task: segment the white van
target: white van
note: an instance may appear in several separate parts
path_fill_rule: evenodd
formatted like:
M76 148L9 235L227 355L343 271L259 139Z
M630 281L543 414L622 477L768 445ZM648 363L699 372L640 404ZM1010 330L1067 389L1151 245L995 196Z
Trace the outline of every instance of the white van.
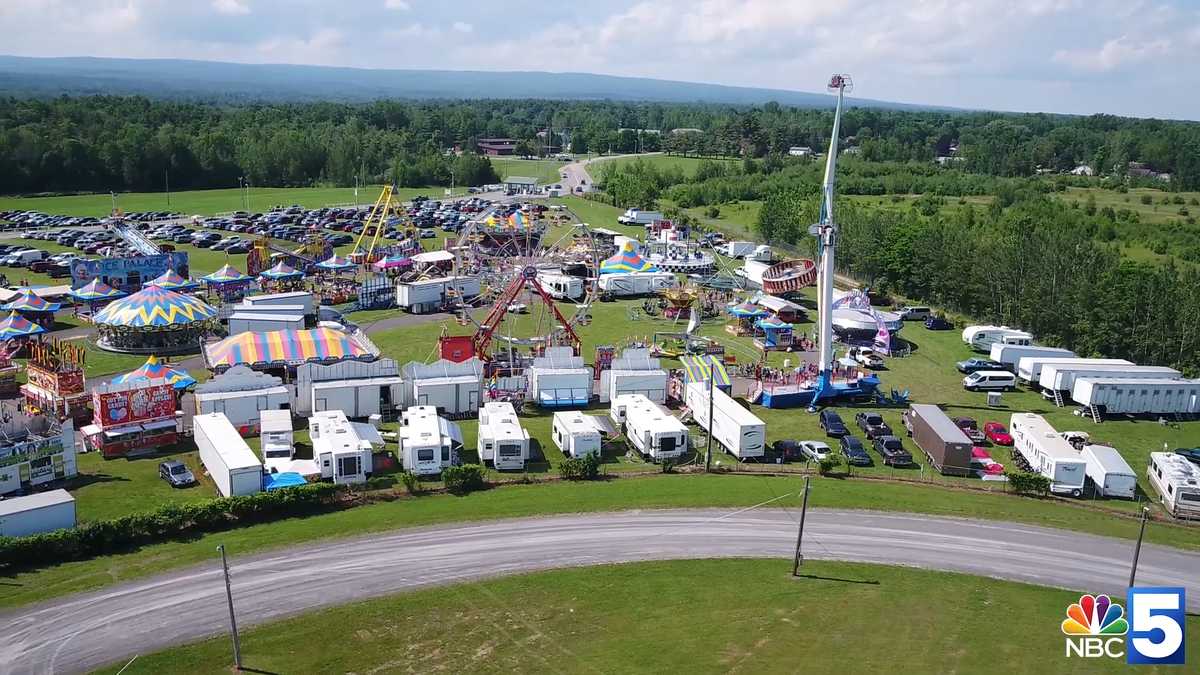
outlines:
M45 259L47 256L47 252L37 249L25 249L10 253L0 261L3 265L11 267L28 267L31 263Z
M1016 388L1016 377L1011 372L994 370L985 370L972 373L963 378L963 388L970 391L1010 391Z

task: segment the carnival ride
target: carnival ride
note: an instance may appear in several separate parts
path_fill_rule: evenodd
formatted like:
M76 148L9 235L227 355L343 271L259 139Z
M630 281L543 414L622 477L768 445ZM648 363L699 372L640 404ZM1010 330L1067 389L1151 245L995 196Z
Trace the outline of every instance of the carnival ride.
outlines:
M256 277L274 265L273 257L277 254L284 256L280 259L292 268L311 273L318 264L333 255L333 246L316 232L308 236L301 246L293 250L277 245L264 235L255 239L252 249L247 253L247 271L250 276Z
M818 280L818 272L817 265L812 259L785 259L766 268L762 274L762 290L768 294L783 297L796 293Z
M372 207L355 242L354 249L350 256L351 260L357 263L373 263L377 258L376 249L383 233L387 228L389 217L401 217L403 212L401 203L396 196L397 186L393 183L384 187L379 197Z
M693 286L683 286L661 290L660 294L667 301L667 306L664 311L664 317L674 320L684 316L688 316L700 297L700 290Z

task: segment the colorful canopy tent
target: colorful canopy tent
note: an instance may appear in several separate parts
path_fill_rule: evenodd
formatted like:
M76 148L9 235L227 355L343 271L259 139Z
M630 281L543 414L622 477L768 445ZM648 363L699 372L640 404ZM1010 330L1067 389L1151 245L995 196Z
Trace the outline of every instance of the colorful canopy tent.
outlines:
M218 285L244 283L251 281L251 277L239 271L230 264L226 264L216 271L201 278L204 283L211 285Z
M303 277L303 272L296 270L289 266L285 262L281 261L273 267L260 273L259 278L273 281L290 280L298 279Z
M0 341L7 341L18 338L28 337L46 332L43 327L30 321L13 310L8 316L0 322Z
M389 255L373 263L375 269L380 271L406 269L413 265L412 261L409 257L397 255Z
M659 271L657 267L640 256L633 244L630 242L625 244L623 250L602 262L600 266L600 274L615 274L639 272L655 272Z
M178 390L184 390L194 385L198 382L186 372L174 369L160 362L156 356L151 356L144 365L133 371L113 378L112 383L130 383L140 380L165 380Z
M793 341L793 325L783 321L774 315L760 318L755 321L755 326L763 331L760 347L767 349L789 348Z
M755 319L769 315L768 311L749 302L744 302L729 308L728 313L740 319Z
M765 330L780 330L793 328L792 324L783 321L774 315L761 318L756 321L756 326Z
M156 286L164 289L182 292L194 290L199 287L199 283L183 277L172 269L168 269L165 273L145 284L147 286Z
M136 293L110 303L93 318L94 324L128 328L152 328L167 329L210 319L216 316L218 311L200 299L156 286L151 285Z
M337 272L353 270L357 266L348 259L339 255L335 255L318 263L314 266L320 270Z
M238 333L207 348L206 353L209 368L218 369L240 364L298 364L308 362L327 362L374 357L374 352L354 337L340 330L327 327L313 329Z
M715 372L714 386L728 392L732 385L730 377L723 363L716 357L712 355L681 355L679 360L684 370L685 383L696 382L708 382Z
M0 308L7 311L36 312L56 312L61 308L61 304L48 302L33 292L33 290L27 288L22 291L20 295Z
M76 289L72 289L69 293L74 299L84 302L93 303L120 298L128 295L126 292L113 288L96 278L84 286Z

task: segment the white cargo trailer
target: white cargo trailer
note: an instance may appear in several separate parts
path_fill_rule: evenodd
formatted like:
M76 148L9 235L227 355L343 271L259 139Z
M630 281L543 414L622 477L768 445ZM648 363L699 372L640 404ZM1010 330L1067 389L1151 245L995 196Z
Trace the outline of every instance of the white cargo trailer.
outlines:
M1011 416L1009 430L1012 437L1014 450L1023 458L1033 472L1039 473L1050 479L1051 493L1082 497L1086 475L1086 462L1074 448L1041 416L1031 413L1016 413Z
M742 461L765 457L765 423L751 412L717 387L713 392L711 434L730 453ZM709 384L705 382L692 382L685 386L685 403L698 425L706 431L710 431L709 414Z
M1102 445L1088 444L1079 453L1086 463L1086 475L1091 480L1099 494L1105 497L1133 499L1136 493L1137 475L1115 448Z
M410 406L434 406L447 415L459 415L477 412L481 403L483 365L478 358L459 363L441 360L432 364L408 363L402 369L404 396L403 404Z
M238 312L229 317L228 324L228 331L230 335L234 335L247 332L264 332L288 330L302 330L305 326L305 320L302 315L290 314L246 313Z
M640 394L657 403L665 403L667 396L667 373L663 370L614 370L605 370L601 375L601 402L608 402L617 396L631 394Z
M1118 365L1133 366L1132 362L1122 359L1092 358L1048 357L1031 356L1019 358L1016 373L1019 379L1031 383L1039 382L1042 370L1045 366L1053 364L1061 364L1078 366L1089 365Z
M551 272L539 272L538 277L538 282L549 295L555 299L575 301L584 297L585 289L584 278Z
M590 454L601 454L602 440L598 425L591 417L578 411L560 411L554 413L552 421L552 437L555 444L564 455L574 458L580 458Z
M265 466L267 471L285 471L292 462L295 452L291 412L287 410L261 410L260 415L260 447Z
M327 410L313 413L308 422L314 460L320 469L322 478L330 479L336 484L357 484L365 482L373 470L373 447L370 441L361 437L357 429L341 410Z
M441 308L450 299L469 299L478 296L482 290L479 277L465 276L454 276L398 283L396 287L397 306L410 312L418 314L434 312Z
M686 425L657 404L640 394L618 396L613 399L610 408L610 416L618 426L624 425L624 432L630 444L644 457L656 462L678 458L687 452L688 436Z
M1076 358L1076 354L1070 350L1059 348L1034 345L1023 345L999 342L991 344L989 356L991 360L1001 363L1009 370L1015 372L1020 357Z
M1081 365L1065 364L1047 364L1042 367L1038 383L1044 390L1072 392L1077 377L1093 377L1109 379L1155 379L1172 380L1182 378L1182 373L1174 368L1155 366L1128 366L1120 364Z
M1176 518L1200 518L1200 467L1178 454L1162 452L1151 452L1147 470L1147 476L1151 484L1158 493L1164 508Z
M477 450L480 463L489 463L498 470L522 470L529 458L530 440L528 432L522 427L512 404L507 402L489 402L480 408L478 419Z
M254 494L262 491L262 477L263 465L245 442L227 417L221 413L213 413L193 416L193 434L201 460L221 495L225 497Z
M1114 414L1191 414L1200 412L1200 380L1123 379L1083 376L1076 378L1070 396L1075 402L1090 409L1097 415Z
M631 272L627 273L605 274L600 276L597 281L599 290L617 297L627 297L656 294L660 291L678 286L678 279L672 272Z
M758 246L755 242L749 241L730 241L716 249L723 255L730 258L743 258L755 251Z
M302 307L302 314L309 316L314 316L316 303L312 293L301 291L255 295L244 297L242 303L246 305L265 306L274 306L289 307L298 305Z
M0 501L0 537L22 537L56 530L73 528L76 524L76 511L74 498L63 488L24 496L8 498Z
M997 343L1024 346L1031 346L1033 337L1030 333L1005 326L978 325L965 328L962 334L962 341L976 351L989 353L992 345Z

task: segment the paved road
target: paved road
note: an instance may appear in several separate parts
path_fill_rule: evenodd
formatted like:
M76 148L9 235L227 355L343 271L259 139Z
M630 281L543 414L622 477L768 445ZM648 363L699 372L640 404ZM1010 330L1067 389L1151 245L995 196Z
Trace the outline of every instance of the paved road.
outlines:
M796 534L795 509L651 511L545 517L415 529L348 540L332 541L233 560L232 575L240 626L252 625L319 608L416 588L533 570L640 560L727 557L791 557ZM1131 542L1023 525L903 514L813 509L807 518L805 554L808 558L850 560L949 570L1093 592L1123 594L1131 552ZM1 614L0 673L52 673L81 671L226 631L228 617L216 558L209 564ZM1200 610L1200 555L1156 546L1144 546L1137 580L1144 585L1187 586L1191 611Z

